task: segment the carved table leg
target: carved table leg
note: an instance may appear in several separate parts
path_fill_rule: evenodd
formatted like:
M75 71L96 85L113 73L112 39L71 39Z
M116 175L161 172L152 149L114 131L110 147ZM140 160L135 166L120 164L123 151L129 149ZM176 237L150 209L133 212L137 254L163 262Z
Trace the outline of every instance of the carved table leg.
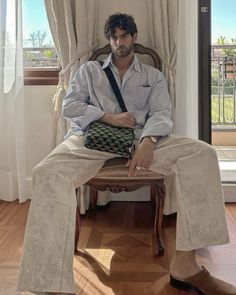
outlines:
M164 209L165 193L165 188L163 184L158 184L154 187L153 188L153 193L155 193L156 201L155 221L154 226L154 233L156 248L156 255L159 256L163 256L164 254L164 244L162 240L162 235L161 237L162 230L161 225L162 227L163 213Z

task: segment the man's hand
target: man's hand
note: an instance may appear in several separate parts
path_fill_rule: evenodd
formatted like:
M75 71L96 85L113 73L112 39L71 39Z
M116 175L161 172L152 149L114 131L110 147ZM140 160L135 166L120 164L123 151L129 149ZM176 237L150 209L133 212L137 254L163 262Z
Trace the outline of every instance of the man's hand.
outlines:
M142 142L139 145L133 156L132 160L129 160L126 165L129 166L128 176L135 176L143 172L144 170L149 169L151 163L153 158L153 151L155 146L156 145L149 140L151 139L145 138L144 138Z
M135 118L134 117L131 113L125 112L121 113L115 114L106 113L98 120L100 121L114 126L121 127L125 127L132 128L135 126L136 122Z

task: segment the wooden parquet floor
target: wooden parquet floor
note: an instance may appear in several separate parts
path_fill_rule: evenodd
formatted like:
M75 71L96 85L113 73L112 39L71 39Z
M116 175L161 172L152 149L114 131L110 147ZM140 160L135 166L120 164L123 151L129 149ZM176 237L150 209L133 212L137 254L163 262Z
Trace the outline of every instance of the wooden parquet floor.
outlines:
M108 207L98 210L96 215L89 213L81 218L82 223L79 247L81 255L74 258L74 274L77 290L76 295L103 295L107 294L128 295L194 295L195 293L176 290L169 286L169 264L175 248L175 214L164 218L163 235L166 248L164 257L153 257L153 226L154 212L149 202L112 202ZM33 293L16 293L17 277L22 250L24 231L30 201L24 203L0 201L0 295L29 295ZM215 275L236 285L236 204L227 204L226 209L231 241L228 245L209 247L198 251L198 260Z

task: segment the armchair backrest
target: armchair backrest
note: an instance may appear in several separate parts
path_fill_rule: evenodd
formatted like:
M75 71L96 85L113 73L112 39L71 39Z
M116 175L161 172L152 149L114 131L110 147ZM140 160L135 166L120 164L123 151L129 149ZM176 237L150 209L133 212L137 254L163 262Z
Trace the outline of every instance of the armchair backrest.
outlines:
M156 68L160 70L161 70L161 61L157 53L152 49L144 46L138 43L135 43L134 46L134 51L138 56L143 63L151 65ZM107 45L94 51L92 55L92 56L88 59L92 61L95 60L100 60L104 59L107 55L111 53L111 49L110 44L107 44Z

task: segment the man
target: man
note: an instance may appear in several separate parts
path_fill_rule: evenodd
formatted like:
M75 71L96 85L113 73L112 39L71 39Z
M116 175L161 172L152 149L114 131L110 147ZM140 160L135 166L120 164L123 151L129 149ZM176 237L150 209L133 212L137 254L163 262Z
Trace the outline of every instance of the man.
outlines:
M102 68L98 62L88 62L80 67L71 83L63 104L63 115L73 123L70 136L34 169L34 186L32 200L27 223L24 246L24 251L20 271L18 289L43 294L56 292L70 294L74 293L72 264L73 258L75 215L76 205L75 188L85 183L99 171L105 161L118 155L85 148L83 134L91 122L98 120L116 126L134 128L139 143L131 160L128 161L130 177L134 177L144 169L149 169L164 174L167 178L174 175L174 195L177 205L176 253L171 263L170 269L172 286L184 290L194 289L200 294L214 295L236 294L236 287L211 276L206 269L197 264L194 250L211 245L226 244L229 240L226 223L217 157L214 149L204 142L172 135L171 106L165 80L161 72L139 62L133 51L137 35L137 28L133 18L125 14L110 15L105 25L105 34L111 45L112 53L105 61ZM120 108L103 70L106 67L111 67L129 112L120 113Z

